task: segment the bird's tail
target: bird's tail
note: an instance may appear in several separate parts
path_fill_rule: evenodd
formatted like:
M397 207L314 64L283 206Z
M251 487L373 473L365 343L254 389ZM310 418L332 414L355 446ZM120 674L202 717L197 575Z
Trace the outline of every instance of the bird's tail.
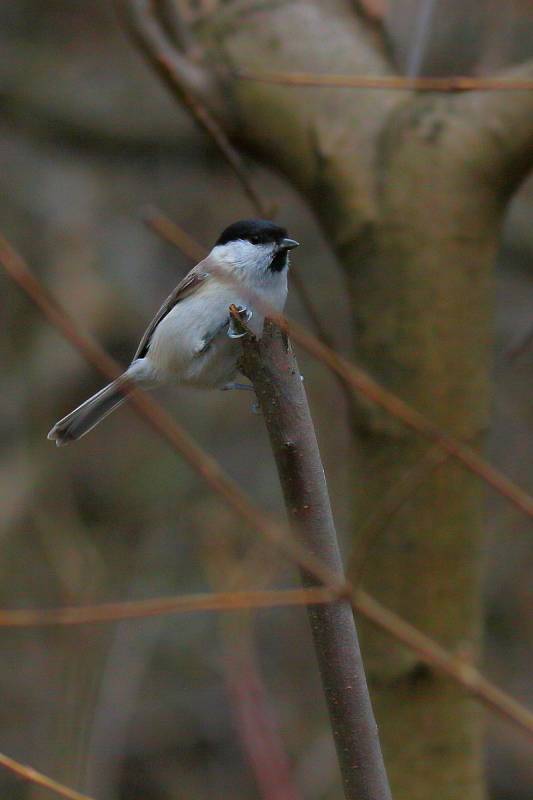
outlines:
M93 428L126 400L125 390L130 376L125 373L91 397L55 424L48 434L48 439L55 441L57 446L63 446L82 437Z

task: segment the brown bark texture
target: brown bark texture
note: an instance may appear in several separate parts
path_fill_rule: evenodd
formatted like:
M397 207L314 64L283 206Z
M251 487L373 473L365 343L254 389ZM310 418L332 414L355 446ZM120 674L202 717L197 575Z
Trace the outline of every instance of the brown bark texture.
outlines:
M492 271L505 204L533 162L533 93L483 92L448 94L321 88L295 88L235 79L235 69L382 75L394 73L380 26L357 13L357 4L343 0L229 0L198 22L196 30L220 85L211 105L215 114L225 98L224 125L243 147L286 175L310 203L343 268L354 318L354 339L359 360L388 387L450 432L478 446L487 427L490 396L488 377L492 311ZM380 600L451 649L460 648L476 657L481 635L480 580L483 486L450 460L431 473L373 544L364 572L364 585ZM485 794L480 753L482 730L474 702L377 631L364 628L363 647L395 799L480 800ZM381 411L354 402L353 420L359 443L354 488L358 507L352 536L356 545L359 525L378 506L386 493L423 455L428 446ZM512 70L513 76L532 77L533 63Z
M269 435L289 518L297 533L310 551L342 580L344 574L324 471L306 396L295 357L286 336L267 320L261 341L246 338L243 344L243 370L253 383ZM308 613L343 781L344 795L349 800L392 800L379 741L377 728L370 699L351 604L340 601L332 604L309 606ZM304 570L300 570L305 587L317 585L317 579Z

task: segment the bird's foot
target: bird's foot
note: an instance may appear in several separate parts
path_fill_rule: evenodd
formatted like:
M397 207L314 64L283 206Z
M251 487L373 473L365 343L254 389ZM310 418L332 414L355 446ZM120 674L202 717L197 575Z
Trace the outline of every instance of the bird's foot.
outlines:
M233 339L242 338L246 333L246 331L239 331L234 320L231 316L228 331L228 337ZM252 318L253 312L245 307L246 306L238 305L236 306L239 316L243 323L247 323Z
M247 384L234 382L230 382L221 387L221 391L239 390L254 391L252 384Z

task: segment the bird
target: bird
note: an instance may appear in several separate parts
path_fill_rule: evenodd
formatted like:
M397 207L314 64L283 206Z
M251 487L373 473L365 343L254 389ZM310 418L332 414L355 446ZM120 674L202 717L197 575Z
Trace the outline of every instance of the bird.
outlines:
M48 438L62 447L84 436L127 400L128 387L132 385L148 389L163 384L175 384L205 389L225 389L252 388L249 384L236 383L240 350L237 339L243 334L237 330L228 310L234 304L254 336L261 337L264 320L263 303L283 312L288 290L287 278L290 251L300 244L289 236L286 229L268 220L244 219L233 223L224 229L207 256L189 271L165 301L149 325L141 339L131 363L124 373L57 422L48 433ZM258 297L262 308L254 307L253 295Z

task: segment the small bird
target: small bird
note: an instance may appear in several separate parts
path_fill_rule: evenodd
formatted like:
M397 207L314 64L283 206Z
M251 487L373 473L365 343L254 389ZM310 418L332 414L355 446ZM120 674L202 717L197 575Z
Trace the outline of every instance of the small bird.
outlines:
M236 222L225 229L206 258L193 267L163 304L143 335L131 364L123 375L102 389L54 425L48 435L59 447L82 437L126 400L127 385L131 382L145 388L151 388L160 384L173 383L208 389L251 388L245 384L233 383L238 371L239 346L237 340L242 334L236 332L228 307L233 303L256 337L262 334L264 315L259 308L254 308L249 294L254 294L278 311L282 311L287 297L287 276L290 250L298 246L298 242L288 237L285 229L265 220L249 219ZM244 290L239 294L239 284Z

